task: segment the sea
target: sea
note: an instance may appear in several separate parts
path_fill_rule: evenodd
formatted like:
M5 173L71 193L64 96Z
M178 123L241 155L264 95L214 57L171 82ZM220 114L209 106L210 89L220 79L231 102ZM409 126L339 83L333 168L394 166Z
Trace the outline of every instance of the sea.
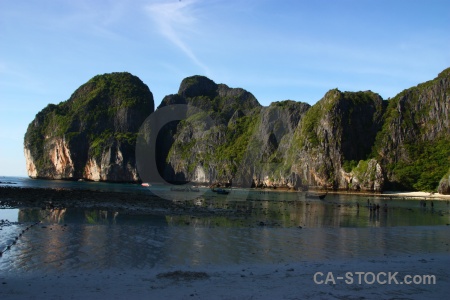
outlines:
M322 200L317 196L301 192L269 190L234 189L227 195L219 195L206 188L201 188L197 196L188 198L193 207L198 206L210 209L210 214L132 214L111 209L82 208L34 209L19 209L0 206L0 271L9 272L83 270L118 268L172 268L177 266L198 267L281 263L343 259L380 258L388 256L424 253L449 254L448 237L450 233L450 209L448 201L427 201L426 208L420 199L408 199L380 195L376 196L330 193ZM40 180L21 177L0 176L0 186L94 190L133 194L138 193L149 193L149 189L140 185L96 182L79 182L55 180ZM236 215L219 213L226 210L237 211ZM155 187L162 190L168 187Z

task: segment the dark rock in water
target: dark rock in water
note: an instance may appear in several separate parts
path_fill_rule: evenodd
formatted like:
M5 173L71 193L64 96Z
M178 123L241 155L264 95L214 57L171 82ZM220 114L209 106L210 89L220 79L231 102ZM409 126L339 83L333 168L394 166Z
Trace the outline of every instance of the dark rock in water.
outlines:
M176 271L161 273L157 274L156 277L160 279L164 279L181 280L187 281L200 280L208 279L210 276L205 272L203 272L185 271L178 270Z
M135 164L135 145L137 133L142 123L154 111L154 103L152 94L147 86L138 78L128 73L113 73L96 76L80 87L73 93L69 100L62 102L57 105L50 104L36 115L35 119L31 122L25 135L24 146L28 175L33 178L60 179L83 179L99 181L131 182L139 180Z

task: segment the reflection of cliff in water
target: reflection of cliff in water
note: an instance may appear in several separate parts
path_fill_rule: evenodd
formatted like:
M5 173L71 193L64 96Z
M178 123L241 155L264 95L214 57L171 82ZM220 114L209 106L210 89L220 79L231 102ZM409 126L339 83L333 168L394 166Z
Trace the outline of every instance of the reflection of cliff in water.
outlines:
M115 267L151 268L161 261L168 261L166 250L166 244L170 227L166 226L164 216L148 216L125 215L114 211L78 209L56 209L52 210L30 209L24 209L19 213L21 222L37 221L40 217L43 223L29 231L21 240L18 247L12 253L13 257L2 266L0 261L0 268L28 271L33 270L45 271L50 270L65 270L78 269L95 270ZM89 222L98 222L94 224Z
M32 209L27 208L19 210L19 215L18 222L34 222L41 221L47 223L55 223L59 224L68 223L97 224L115 224L119 223L130 224L140 224L144 223L149 225L162 226L166 226L167 224L165 216L147 215L131 215L112 210L90 209L68 208L42 209Z

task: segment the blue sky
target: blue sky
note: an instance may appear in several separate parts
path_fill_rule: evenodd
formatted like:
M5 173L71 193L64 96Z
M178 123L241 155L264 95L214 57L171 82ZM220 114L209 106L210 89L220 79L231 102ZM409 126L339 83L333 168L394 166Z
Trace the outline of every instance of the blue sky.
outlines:
M57 103L67 100L75 89L97 74L119 71L127 71L139 77L153 92L156 107L165 95L177 92L181 79L193 75L204 75L219 83L224 83L232 87L242 87L254 94L263 106L275 101L289 99L315 104L329 89L336 88L345 91L372 90L386 99L405 89L436 77L439 72L450 66L450 1L420 0L326 0L303 1L260 0L256 1L219 0L111 1L67 0L33 1L0 0L0 175L26 176L25 163L23 155L23 137L27 127L37 113L49 103Z

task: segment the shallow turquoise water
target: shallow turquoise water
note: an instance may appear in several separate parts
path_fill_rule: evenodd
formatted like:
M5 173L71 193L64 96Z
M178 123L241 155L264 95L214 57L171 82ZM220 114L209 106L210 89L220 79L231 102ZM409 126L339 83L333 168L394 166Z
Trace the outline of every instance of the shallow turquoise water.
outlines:
M434 206L421 207L418 200L389 199L381 197L367 197L352 195L329 195L323 200L305 198L305 193L234 190L228 195L218 195L207 190L191 201L192 206L201 206L213 209L234 209L240 212L236 215L180 216L130 215L122 211L90 209L0 209L0 220L9 220L3 222L0 231L0 250L4 251L0 259L0 270L13 272L39 270L50 271L119 268L145 268L179 266L196 266L296 262L301 261L355 258L371 258L422 253L431 257L435 254L450 253L449 246L450 222L448 201L434 201ZM68 188L74 186L109 190L111 186L121 192L147 191L136 185L123 185L69 182L52 182L23 179L19 186L41 185L63 185ZM373 212L367 206L367 200L381 206L380 210Z

